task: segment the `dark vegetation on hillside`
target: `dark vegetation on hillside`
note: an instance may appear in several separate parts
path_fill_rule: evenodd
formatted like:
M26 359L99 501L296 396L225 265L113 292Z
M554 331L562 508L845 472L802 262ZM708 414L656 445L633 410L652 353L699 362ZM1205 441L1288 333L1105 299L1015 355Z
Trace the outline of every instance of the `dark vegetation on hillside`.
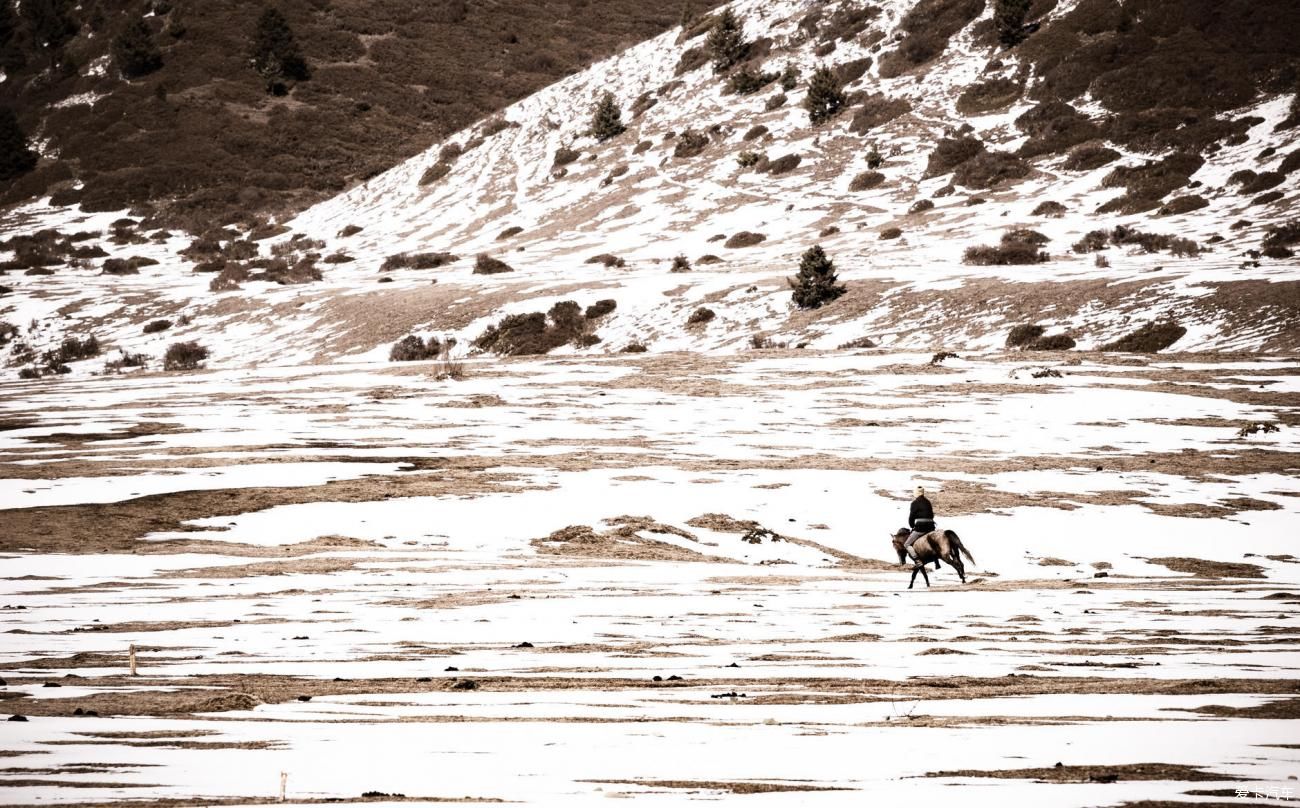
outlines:
M0 167L18 178L0 190L0 205L53 191L57 202L80 202L92 209L118 209L148 202L175 214L178 225L239 222L254 213L297 208L329 196L423 150L438 139L593 62L677 24L680 0L547 0L501 3L395 0L282 0L274 5L289 31L263 16L269 5L251 0L209 0L194 2L104 0L79 5L63 0L23 0L0 0L0 62L10 78L0 84L0 109L14 109L22 133L49 139L61 159L42 161L33 171L23 156ZM89 92L103 94L94 105L50 106L66 97ZM708 11L714 0L693 0L696 11ZM74 180L85 181L84 190L73 191Z

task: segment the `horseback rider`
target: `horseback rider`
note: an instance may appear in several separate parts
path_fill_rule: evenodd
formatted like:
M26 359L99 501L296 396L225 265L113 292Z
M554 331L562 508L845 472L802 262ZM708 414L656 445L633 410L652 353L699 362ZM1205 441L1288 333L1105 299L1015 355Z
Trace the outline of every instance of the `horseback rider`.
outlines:
M908 521L911 532L904 543L904 548L910 557L917 558L911 547L918 538L935 530L934 512L931 502L926 498L924 488L918 485L914 491L915 497L911 504Z

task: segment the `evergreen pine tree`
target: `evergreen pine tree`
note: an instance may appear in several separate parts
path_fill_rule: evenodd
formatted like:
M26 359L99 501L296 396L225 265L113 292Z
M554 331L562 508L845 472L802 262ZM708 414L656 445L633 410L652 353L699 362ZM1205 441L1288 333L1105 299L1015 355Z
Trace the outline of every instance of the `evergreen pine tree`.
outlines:
M809 86L804 104L813 125L818 125L832 118L841 112L847 103L847 99L843 91L841 82L835 71L823 65L817 69L809 80Z
M252 42L252 59L255 70L267 81L267 91L280 96L287 92L286 81L304 81L310 78L310 70L302 55L294 34L287 21L277 9L268 7L259 18Z
M162 54L153 40L152 33L144 19L137 17L127 25L119 35L114 39L112 48L114 60L122 74L129 79L137 78L153 72L161 68L163 64Z
M14 179L36 167L38 156L27 146L27 139L13 111L8 108L0 107L0 182Z
M56 53L62 46L76 35L78 27L70 18L68 14L74 4L74 0L24 0L20 6L20 11L29 24L33 38L40 47Z
M847 290L844 286L837 283L837 277L833 263L827 256L820 245L816 245L805 252L802 257L797 275L788 280L792 293L793 302L800 309L815 309L840 297Z
M0 0L0 69L11 71L23 65L24 60L18 46L16 35L17 21L10 0Z
M745 58L751 44L745 42L743 36L743 21L729 8L724 8L713 25L706 40L706 46L712 58L715 73L722 73Z
M595 108L592 119L591 134L599 141L603 142L624 132L626 128L621 121L621 111L612 93L605 92Z
M1007 48L1013 47L1025 39L1024 24L1029 6L1029 0L996 0L994 11L994 19L1000 43Z

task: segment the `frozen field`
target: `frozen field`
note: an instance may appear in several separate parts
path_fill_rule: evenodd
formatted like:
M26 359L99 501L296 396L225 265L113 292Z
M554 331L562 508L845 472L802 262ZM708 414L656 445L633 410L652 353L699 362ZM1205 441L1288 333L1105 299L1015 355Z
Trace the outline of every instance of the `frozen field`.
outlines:
M970 356L931 366L929 353L756 351L725 358L685 354L468 362L463 380L435 379L432 364L366 364L9 382L0 393L0 697L7 722L0 754L0 803L30 805L148 801L171 805L252 804L286 795L289 803L481 799L545 805L591 805L616 796L655 806L695 801L793 805L936 804L1079 806L1208 801L1236 804L1300 795L1300 560L1296 557L1300 488L1300 362L1287 358L1162 356L1157 358ZM888 544L917 483L929 489L943 527L958 531L976 558L963 587L947 566L913 591ZM1252 423L1281 427L1240 437Z

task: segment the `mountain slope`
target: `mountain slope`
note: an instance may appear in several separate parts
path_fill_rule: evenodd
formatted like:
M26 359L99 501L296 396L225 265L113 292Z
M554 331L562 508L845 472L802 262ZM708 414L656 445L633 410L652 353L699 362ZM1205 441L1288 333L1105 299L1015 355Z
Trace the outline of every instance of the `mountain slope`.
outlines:
M64 10L74 35L58 48L40 47L26 13L12 13L18 24L0 66L0 106L11 106L46 158L37 171L0 190L0 202L20 201L51 191L61 203L79 202L96 211L130 207L167 212L169 222L196 226L217 217L247 222L249 213L302 208L421 151L437 139L611 53L666 29L678 17L678 2L551 0L539 3L413 3L407 0L313 2L290 0L280 3L311 70L311 80L298 82L285 97L271 96L250 63L253 33L264 4L239 0L193 3L154 0L145 6L144 22L161 54L162 68L127 81L112 53L117 34L141 16L141 5L114 0Z
M179 257L186 240L160 236L138 250L162 262L127 279L65 274L27 280L12 322L67 317L40 339L51 341L78 322L112 333L123 348L156 354L167 340L192 335L215 345L218 364L387 357L390 344L408 334L455 338L460 355L505 315L528 315L510 323L535 337L491 345L600 353L634 347L726 351L774 345L834 348L849 344L953 350L1001 349L1014 326L1039 326L1054 347L1101 348L1139 331L1114 348L1293 351L1300 347L1300 270L1289 245L1296 243L1297 149L1294 42L1266 32L1248 49L1233 25L1269 16L1284 29L1297 12L1286 3L1168 4L1090 0L1032 5L1026 39L1010 51L999 46L992 7L960 0L866 3L734 2L751 45L748 62L718 75L708 66L707 23L662 35L546 88L404 163L285 222L289 232L217 232ZM821 244L835 262L848 293L816 311L794 309L786 280L811 245ZM802 106L811 74L824 64L844 77L849 105L829 122L814 127ZM601 143L587 133L595 102L607 91L621 104L627 132ZM37 206L20 228L106 229L113 217L81 218ZM188 314L186 330L146 337L138 329L148 317ZM744 69L773 80L753 95L727 91ZM556 303L572 301L580 310L613 299L614 310L577 321ZM487 275L474 272L480 253L504 261L513 271ZM1169 106L1152 106L1151 86L1161 89ZM788 69L799 76L784 89L778 76ZM126 288L153 296L125 303ZM273 253L292 260L272 274ZM692 270L670 271L680 255Z

